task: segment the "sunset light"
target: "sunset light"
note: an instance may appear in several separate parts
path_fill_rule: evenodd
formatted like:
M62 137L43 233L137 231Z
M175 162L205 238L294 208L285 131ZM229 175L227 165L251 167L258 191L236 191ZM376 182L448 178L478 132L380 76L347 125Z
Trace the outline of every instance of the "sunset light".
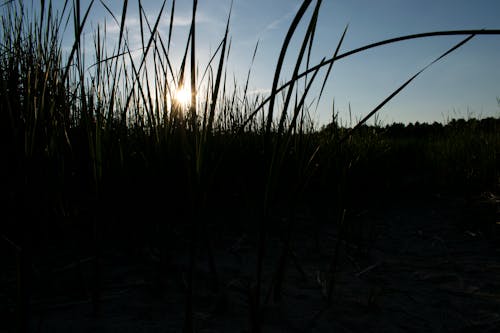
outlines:
M186 106L190 104L191 96L191 92L189 88L189 87L182 85L180 86L179 86L175 93L174 99L176 104L177 103L182 106Z

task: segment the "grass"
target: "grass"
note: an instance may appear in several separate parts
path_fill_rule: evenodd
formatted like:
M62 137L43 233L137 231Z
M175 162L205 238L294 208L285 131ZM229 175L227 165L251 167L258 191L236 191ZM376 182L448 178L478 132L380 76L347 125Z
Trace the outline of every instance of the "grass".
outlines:
M370 183L375 192L396 191L399 178L390 176L390 169L403 178L409 167L401 161L419 160L426 172L440 180L443 189L453 185L471 192L494 190L499 178L499 153L498 119L479 121L453 121L443 127L367 126L366 122L431 65L480 34L500 34L499 30L472 30L433 32L390 39L339 54L347 27L331 58L311 66L309 59L322 1L305 0L299 9L284 39L269 96L248 96L248 78L240 96L236 82L232 88L225 66L230 50L230 15L220 44L203 74L197 69L196 28L197 1L193 1L192 23L180 69L171 68L170 50L175 4L171 1L169 34L166 39L157 32L159 22L166 11L167 1L163 2L158 16L151 23L138 0L143 57L134 60L125 31L128 2L124 2L120 19L108 10L120 28L117 45L108 45L106 30L98 26L94 35L95 58L89 67L82 48L82 32L94 3L82 9L79 1L66 2L61 12L56 12L51 2L42 1L41 11L31 20L21 1L5 4L2 20L0 67L1 138L4 161L1 172L4 222L1 233L17 266L16 327L19 332L27 331L32 283L32 264L53 253L67 251L69 243L92 257L93 269L91 297L95 314L99 314L103 251L111 247L129 251L149 247L159 251L159 278L164 281L169 269L169 245L178 233L186 240L189 263L187 267L184 332L194 332L194 306L196 252L207 253L212 289L222 288L213 249L214 228L242 228L254 230L256 265L252 283L248 286L249 326L252 332L260 332L263 303L281 301L287 263L292 259L295 218L303 206L317 207L314 213L344 229L338 240L355 240L360 231L347 228L343 217L346 211L356 207L355 193ZM309 117L307 103L311 85L318 80L326 82L336 61L371 48L404 40L443 35L463 35L467 37L407 80L365 117L349 128L342 127L335 117L329 126L319 130ZM312 10L291 77L281 85L283 61L298 25L304 22L310 6ZM281 241L281 252L271 281L264 280L263 265L271 235L277 233ZM68 55L62 53L61 36L68 19L74 20L74 42ZM175 99L176 90L190 86L190 102L186 106ZM329 301L333 298L334 275L338 252L338 245L332 261ZM256 220L244 226L234 217L243 215ZM276 223L276 216L287 217L287 224Z

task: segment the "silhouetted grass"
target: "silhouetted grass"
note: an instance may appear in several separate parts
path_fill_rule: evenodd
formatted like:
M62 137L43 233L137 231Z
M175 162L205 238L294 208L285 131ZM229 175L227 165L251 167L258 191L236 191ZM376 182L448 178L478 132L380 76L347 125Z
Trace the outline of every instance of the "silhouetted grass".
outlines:
M260 316L264 302L280 302L287 261L291 259L296 215L305 207L312 207L318 218L343 226L346 209L356 209L365 204L355 197L361 191L380 195L402 190L396 184L411 174L413 159L424 166L424 172L443 181L438 186L464 186L472 191L479 191L497 186L499 174L498 120L455 122L419 137L407 127L395 134L394 128L370 127L364 124L428 67L479 34L500 34L499 30L475 30L434 32L391 39L339 54L346 28L332 57L310 67L309 62L321 1L304 0L284 39L269 96L257 96L253 101L247 93L248 78L240 95L238 87L230 87L226 64L229 50L230 16L220 43L201 79L196 66L196 25L197 1L193 1L192 24L179 70L171 67L170 50L175 0L171 5L169 33L166 40L156 30L168 4L165 0L154 22L149 21L139 0L139 9L142 55L139 60L133 58L125 32L128 4L125 0L120 19L108 10L120 28L117 45L109 45L105 28L97 27L94 36L94 60L85 59L81 36L94 2L82 11L79 1L68 3L57 13L51 2L41 2L41 10L32 20L22 2L7 3L3 11L0 62L0 138L4 160L1 171L3 216L1 235L10 250L6 257L16 265L17 293L15 304L18 331L27 331L34 262L50 263L52 255L73 250L92 258L93 270L90 296L95 314L99 314L103 251L112 248L134 252L147 247L159 253L158 273L161 282L172 268L167 258L172 255L170 244L185 238L189 259L186 274L185 332L193 332L193 298L197 252L206 253L210 271L209 279L214 290L222 287L212 247L215 231L249 229L256 238L256 273L247 289L251 332L261 332ZM352 128L344 128L335 120L321 131L310 119L306 101L313 83L321 77L326 82L333 64L344 57L378 46L410 39L442 35L468 35L464 39L406 81ZM314 2L291 78L281 85L283 61L291 39ZM278 235L281 240L282 251L271 281L264 281L262 270L269 238ZM73 20L74 40L69 55L62 52L61 35L67 19ZM190 86L191 98L187 106L175 99L176 90ZM336 251L332 258L329 302L333 296ZM356 239L346 231L343 239ZM287 218L285 225L278 222L282 216Z

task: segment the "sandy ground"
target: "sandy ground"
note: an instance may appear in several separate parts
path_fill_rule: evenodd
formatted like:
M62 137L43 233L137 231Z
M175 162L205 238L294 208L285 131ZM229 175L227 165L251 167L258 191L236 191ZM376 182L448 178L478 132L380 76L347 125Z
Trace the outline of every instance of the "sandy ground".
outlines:
M419 197L401 197L361 211L348 214L346 220L348 227L343 241L339 241L338 229L329 221L315 222L314 216L306 211L298 216L292 247L295 260L288 260L282 300L276 303L271 296L265 303L283 244L272 234L269 239L264 266L262 321L264 332L500 332L500 231L494 221L471 210L464 210L465 200L449 195L426 195ZM53 259L52 268L35 274L29 326L31 332L182 332L186 295L187 242L178 234L170 248L170 264L162 278L159 272L158 252L147 248L131 253L106 249L103 259L101 307L98 315L93 313L89 295L92 265L85 257L63 256ZM206 251L198 251L194 299L195 331L200 332L249 332L249 292L256 265L255 234L251 232L214 230L212 236L220 287L218 292L211 289ZM11 272L2 274L0 296L7 301L1 306L0 333L13 328L15 274ZM331 280L335 281L331 305L327 306L326 294ZM334 278L329 272L337 248L339 252Z

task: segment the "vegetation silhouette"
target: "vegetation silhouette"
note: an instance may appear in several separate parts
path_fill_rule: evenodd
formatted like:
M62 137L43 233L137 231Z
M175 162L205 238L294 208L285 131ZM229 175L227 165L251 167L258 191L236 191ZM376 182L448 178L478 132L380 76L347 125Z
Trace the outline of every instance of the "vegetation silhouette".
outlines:
M0 306L2 328L30 332L46 310L66 304L88 303L95 320L104 313L106 281L115 274L112 256L117 253L155 277L150 279L154 294L167 298L181 288L184 298L181 307L183 332L195 332L205 293L217 304L234 284L217 255L223 247L240 248L236 241L246 238L251 249L239 288L243 290L247 320L244 325L252 332L262 332L272 304L283 304L291 265L303 277L308 275L294 245L304 229L320 232L322 224L336 228L336 246L329 256L328 274L322 281L325 310L333 304L344 243L368 249L367 228L349 224L350 214L399 196L435 192L452 192L471 200L483 192L498 193L500 137L499 118L452 120L445 124L400 124L368 126L366 122L422 72L480 34L500 34L500 30L470 30L429 33L399 37L339 54L346 28L332 58L310 67L309 59L322 1L304 0L285 38L269 96L249 96L248 79L243 88L229 87L226 63L230 51L229 15L224 34L202 81L198 81L195 26L198 1L193 1L192 23L179 72L173 71L169 53L175 4L172 0L168 41L157 30L167 2L163 1L160 12L152 23L138 0L143 55L138 61L132 57L125 31L128 4L125 0L120 20L104 5L120 28L117 48L109 54L105 28L97 27L94 38L95 63L87 67L80 39L94 1L83 11L78 0L72 5L67 1L59 14L50 2L42 1L40 12L31 20L22 2L6 2L2 18L0 65L0 139L4 160L0 172L3 223L0 230L6 273L0 280L7 301ZM343 127L335 116L332 123L320 129L311 120L306 102L313 82L329 79L331 66L339 59L371 48L410 39L454 34L466 37L408 79L352 128ZM282 61L299 24L305 20L309 8L313 8L291 79L280 85ZM64 54L60 36L66 20L73 18L75 38L68 56ZM177 104L174 93L188 84L191 90L189 106ZM68 271L74 276L62 283ZM372 198L360 203L360 195Z

